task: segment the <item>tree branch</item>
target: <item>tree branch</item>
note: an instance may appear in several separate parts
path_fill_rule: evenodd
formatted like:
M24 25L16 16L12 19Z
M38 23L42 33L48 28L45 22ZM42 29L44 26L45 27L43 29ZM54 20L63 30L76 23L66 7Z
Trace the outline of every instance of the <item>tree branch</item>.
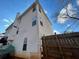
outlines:
M68 14L68 10L66 6L66 12L68 17L74 19L79 20L79 18L71 16Z

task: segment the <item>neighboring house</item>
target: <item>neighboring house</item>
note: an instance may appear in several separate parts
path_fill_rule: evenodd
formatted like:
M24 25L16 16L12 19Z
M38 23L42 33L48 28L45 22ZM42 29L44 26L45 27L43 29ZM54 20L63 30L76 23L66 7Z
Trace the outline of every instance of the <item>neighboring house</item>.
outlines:
M48 18L44 12L44 11L38 1L35 1L24 13L20 14L18 13L14 22L14 23L11 24L6 30L6 34L4 35L8 36L8 40L11 41L15 48L16 49L15 56L20 57L22 57L32 59L41 59L41 54L42 40L41 41L42 36L52 35L53 34L51 26L51 23Z
M0 39L4 37L5 35L5 33L0 33Z

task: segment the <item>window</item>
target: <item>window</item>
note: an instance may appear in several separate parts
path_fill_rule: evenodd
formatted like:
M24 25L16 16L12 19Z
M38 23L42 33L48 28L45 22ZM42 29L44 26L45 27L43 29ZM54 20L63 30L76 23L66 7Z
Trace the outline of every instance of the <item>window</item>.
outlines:
M27 38L25 38L24 41L23 47L23 51L26 51L27 49Z
M41 14L41 9L39 7L39 11Z
M33 12L37 11L36 10L36 8L33 8Z
M36 20L33 20L32 22L32 26L35 26L36 24Z
M40 25L43 26L42 20L41 22L40 20Z
M26 51L27 49L26 50L27 44L23 44L23 51Z
M18 31L17 29L16 34L18 34L19 30Z
M18 27L14 25L13 27L16 28Z

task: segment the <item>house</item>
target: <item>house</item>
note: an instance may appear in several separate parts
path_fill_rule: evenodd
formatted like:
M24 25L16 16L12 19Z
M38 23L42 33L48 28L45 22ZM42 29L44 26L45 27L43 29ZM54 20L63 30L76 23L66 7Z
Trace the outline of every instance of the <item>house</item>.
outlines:
M26 58L29 59L41 59L41 54L42 42L41 37L43 36L52 35L53 34L51 26L52 25L45 13L40 4L39 1L36 0L26 11L23 12L25 13L19 14L21 13L17 13L14 23L11 24L6 30L6 34L4 35L8 36L8 41L12 43L12 44L15 48L16 52L15 51L15 56L20 57Z
M0 39L5 36L5 33L0 33Z

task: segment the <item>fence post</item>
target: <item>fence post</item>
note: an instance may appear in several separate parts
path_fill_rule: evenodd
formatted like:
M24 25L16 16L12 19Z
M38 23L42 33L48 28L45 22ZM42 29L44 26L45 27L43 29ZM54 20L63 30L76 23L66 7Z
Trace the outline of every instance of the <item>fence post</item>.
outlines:
M55 33L55 37L57 41L58 49L59 47L60 54L62 58L63 59L64 59L62 48L60 44L59 40L56 34Z
M45 43L46 43L45 37L43 35L42 39L42 43L43 49L43 58L46 59L47 57L47 52Z

